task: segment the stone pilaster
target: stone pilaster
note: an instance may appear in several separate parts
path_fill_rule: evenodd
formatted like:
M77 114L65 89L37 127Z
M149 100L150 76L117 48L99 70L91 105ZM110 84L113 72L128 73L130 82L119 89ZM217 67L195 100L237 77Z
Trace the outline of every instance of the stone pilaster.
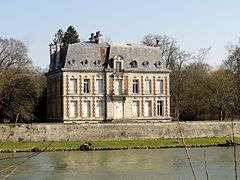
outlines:
M124 92L127 96L128 92L128 76L124 76Z
M96 98L92 97L92 117L95 117L95 99Z
M168 116L168 99L169 98L165 97L165 101L164 105L165 109L165 115L163 116Z
M109 76L109 92L111 96L113 93L113 77L111 76ZM107 88L108 88L108 87L107 86Z
M92 87L92 95L95 95L95 76L93 74L92 79L92 83L91 81Z
M82 75L79 75L79 95L83 94L82 93Z
M168 79L169 78L165 77L164 84L165 93L163 94L168 95Z
M69 95L69 77L70 76L66 75L66 81L65 82L66 86L65 87L66 95Z
M79 103L78 101L79 105L79 116L82 117L82 99L83 98L79 97Z
M143 118L144 114L144 101L142 96L141 98L141 115Z
M156 117L156 98L154 96L153 101L153 117Z
M155 76L153 76L153 94L155 97L156 93L156 83Z

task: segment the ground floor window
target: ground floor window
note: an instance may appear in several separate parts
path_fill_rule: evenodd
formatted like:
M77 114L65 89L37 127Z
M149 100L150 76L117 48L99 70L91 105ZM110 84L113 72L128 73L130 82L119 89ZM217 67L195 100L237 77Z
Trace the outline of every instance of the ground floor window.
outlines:
M69 117L74 118L76 118L78 115L78 104L76 100L72 100L71 102L70 100L69 109Z
M83 113L83 117L90 117L91 112L91 108L90 101L83 101L82 107Z
M103 102L101 101L96 101L96 117L102 117L103 115Z
M163 101L159 100L157 102L157 116L163 116Z
M133 101L132 106L132 116L138 117L140 114L139 108L140 110L139 105L139 101Z
M145 101L144 106L144 116L148 117L152 116L152 105L151 101Z

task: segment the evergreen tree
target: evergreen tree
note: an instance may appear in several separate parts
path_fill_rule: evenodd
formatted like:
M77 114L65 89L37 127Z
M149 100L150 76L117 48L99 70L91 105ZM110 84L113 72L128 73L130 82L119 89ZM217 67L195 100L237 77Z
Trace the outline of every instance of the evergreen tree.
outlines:
M53 42L62 43L63 42L64 32L62 29L59 29L57 33L56 32L55 37L53 41Z
M79 36L78 33L73 26L69 26L67 30L64 34L63 41L62 39L63 46L68 46L66 45L76 43L80 42Z

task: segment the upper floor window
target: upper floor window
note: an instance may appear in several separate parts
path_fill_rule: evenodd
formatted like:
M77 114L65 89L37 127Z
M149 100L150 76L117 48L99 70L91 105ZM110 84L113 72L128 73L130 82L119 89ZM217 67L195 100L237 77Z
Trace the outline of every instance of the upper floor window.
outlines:
M163 80L157 80L156 87L156 93L159 94L163 94Z
M69 86L69 93L72 94L77 94L77 79L70 79Z
M103 80L101 79L97 79L96 82L96 93L103 93Z
M122 93L122 80L120 79L115 79L114 82L114 94L119 95L123 94Z
M151 80L145 80L145 93L147 94L151 94L152 90L152 85Z
M133 82L133 93L138 94L139 92L139 80L134 79Z
M90 93L90 79L84 79L84 85L83 92L86 93Z

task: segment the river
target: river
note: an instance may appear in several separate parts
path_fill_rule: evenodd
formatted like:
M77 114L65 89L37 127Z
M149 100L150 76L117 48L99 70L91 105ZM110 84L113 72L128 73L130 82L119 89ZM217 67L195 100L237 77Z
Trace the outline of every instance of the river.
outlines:
M97 151L85 152L81 151L77 152L48 152L42 153L37 156L32 158L21 165L15 171L8 179L12 179L16 180L23 179L70 179L93 180L110 180L114 179L127 180L139 180L144 179L155 180L184 180L193 179L192 173L188 163L184 149L180 148L174 148L170 149L142 150L128 150L106 151ZM204 165L204 149L206 150L207 167L210 180L229 180L234 179L234 171L233 148L229 147L214 147L210 148L190 148L189 151L198 180L206 180L206 175ZM19 162L26 158L15 158L17 157L30 155L31 153L8 153L4 154L0 154L0 158L9 157L14 157L14 159L0 160L0 170L14 163ZM240 146L237 149L237 156L240 160ZM4 177L6 174L0 174L0 178Z

